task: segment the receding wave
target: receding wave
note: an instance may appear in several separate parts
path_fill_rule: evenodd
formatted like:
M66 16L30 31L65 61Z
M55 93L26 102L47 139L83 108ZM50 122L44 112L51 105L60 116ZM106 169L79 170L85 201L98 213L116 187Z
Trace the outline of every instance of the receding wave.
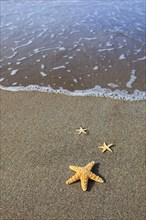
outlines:
M0 71L1 69L0 83L3 88L30 88L30 85L37 85L37 90L48 90L49 86L53 92L57 91L63 87L62 93L75 94L92 94L116 97L133 97L143 99L143 91L145 91L145 68L146 54L145 29L146 25L145 18L145 0L140 0L116 1L118 0L102 1L84 1L80 0L72 1L48 1L44 0L38 1L10 1L9 0L1 2L1 22L0 26L1 36L1 48ZM73 92L64 92L66 91L75 91Z
M71 91L64 89L61 87L58 89L54 89L50 86L47 87L35 85L31 85L24 87L25 86L5 87L0 85L0 89L10 91L36 91L52 93L59 94L57 93L73 96L89 96L104 97L108 97L114 99L120 99L128 101L137 101L146 100L146 93L138 90L137 89L131 94L127 94L129 93L125 90L121 90L123 91L117 90L113 91L109 89L103 88L100 87L102 86L95 86L94 88L85 90L79 90Z

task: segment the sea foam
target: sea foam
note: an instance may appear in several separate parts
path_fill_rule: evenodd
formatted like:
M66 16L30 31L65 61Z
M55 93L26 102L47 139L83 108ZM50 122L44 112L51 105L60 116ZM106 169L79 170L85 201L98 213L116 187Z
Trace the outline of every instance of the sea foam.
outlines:
M89 96L104 97L108 97L114 99L120 99L128 101L135 101L146 100L146 93L138 90L136 88L132 94L130 94L125 90L118 90L113 91L109 89L102 88L101 86L95 86L94 88L85 90L79 90L71 91L64 89L61 87L58 89L54 89L50 86L44 87L45 86L31 85L25 87L23 86L17 86L5 87L1 85L0 84L0 89L10 91L38 91L43 92L54 93L59 94L57 93L64 94L71 96Z

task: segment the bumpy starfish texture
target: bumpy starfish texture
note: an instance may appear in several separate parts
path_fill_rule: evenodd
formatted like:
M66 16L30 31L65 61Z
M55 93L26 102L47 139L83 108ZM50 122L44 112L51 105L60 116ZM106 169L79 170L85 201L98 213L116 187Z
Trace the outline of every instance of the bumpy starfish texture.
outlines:
M75 130L79 132L79 135L83 133L83 134L87 134L87 129L84 129L82 126L78 129Z
M104 141L104 145L102 146L97 147L101 149L102 149L102 153L104 153L106 151L114 152L109 148L114 145L112 144L107 145Z
M81 180L81 186L83 191L86 191L87 190L88 180L90 179L100 183L103 183L104 182L103 179L98 176L97 176L93 173L91 171L95 163L93 160L90 164L89 162L85 167L71 166L69 166L70 169L76 172L77 173L73 176L67 181L66 180L66 184L70 184L76 182L77 180Z

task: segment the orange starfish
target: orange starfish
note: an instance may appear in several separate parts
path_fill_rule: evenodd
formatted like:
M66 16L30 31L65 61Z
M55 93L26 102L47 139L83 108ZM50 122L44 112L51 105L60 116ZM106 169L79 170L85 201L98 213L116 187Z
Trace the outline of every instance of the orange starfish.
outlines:
M85 167L71 166L69 166L70 169L76 172L77 173L73 176L67 181L66 180L66 184L70 184L77 181L77 180L81 180L81 186L83 191L86 191L87 190L88 180L90 179L100 183L103 183L104 182L103 179L98 176L97 176L93 173L91 171L95 163L93 160L90 164L89 162Z

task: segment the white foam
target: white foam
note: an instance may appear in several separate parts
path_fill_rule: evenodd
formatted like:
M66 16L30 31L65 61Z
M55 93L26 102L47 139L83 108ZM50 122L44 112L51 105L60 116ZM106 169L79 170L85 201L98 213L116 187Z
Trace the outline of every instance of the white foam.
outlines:
M47 87L35 85L31 85L24 87L25 86L20 86L12 87L14 86L9 87L5 87L1 85L0 84L0 89L4 90L13 91L37 91L53 93L59 93L68 95L73 96L86 96L107 97L115 99L120 99L130 101L135 101L146 100L146 93L138 90L137 89L131 94L124 90L118 90L112 91L109 89L102 88L101 86L95 86L94 88L85 90L80 90L70 91L66 90L61 87L59 88L61 89L54 89L50 86Z
M141 58L137 58L139 59L133 61L133 62L142 61L140 60L145 60L146 58L146 56L145 56Z
M111 51L115 49L113 48L104 48L102 49L97 50L100 52L109 51Z
M77 79L73 79L74 82L77 83Z
M106 46L110 47L108 46L112 46L113 45L109 42L107 42L106 45Z
M37 37L41 37L48 29L49 28L43 28L43 30L40 34L39 33Z
M107 85L113 88L115 88L119 87L117 84L113 83L108 83Z
M43 64L41 64L41 69L44 69L45 65Z
M67 50L63 47L60 47L59 49L60 51L64 51Z
M50 38L54 38L55 35L53 34L51 34Z
M15 75L18 70L19 69L14 69L16 70L12 70L10 74L11 75Z
M21 57L23 58L17 59L17 61L21 61L27 58L25 57Z
M126 58L124 54L123 54L119 56L119 60L127 59Z
M7 57L9 59L11 59L15 57L18 53L16 50L12 55Z
M126 85L128 88L132 88L132 84L134 83L137 78L135 74L136 74L136 70L134 68L131 73L131 75L130 79L126 84Z
M16 50L19 48L27 46L33 43L32 39L31 41L30 39L28 42L19 46L15 47L15 51Z
M12 83L12 85L17 85L17 82L13 82L15 83Z
M21 64L21 62L16 62L17 65Z
M98 70L99 68L100 67L96 66L92 69L94 70Z
M142 51L141 47L140 49L136 49L134 54L136 55L137 54Z
M40 73L43 77L47 76L47 74L43 72L40 72Z
M90 38L86 38L84 39L89 41L92 40L96 40L98 38L96 37L92 37Z
M6 78L0 78L0 82L1 82Z
M62 69L62 68L66 68L63 64L62 66L54 67L53 70Z

